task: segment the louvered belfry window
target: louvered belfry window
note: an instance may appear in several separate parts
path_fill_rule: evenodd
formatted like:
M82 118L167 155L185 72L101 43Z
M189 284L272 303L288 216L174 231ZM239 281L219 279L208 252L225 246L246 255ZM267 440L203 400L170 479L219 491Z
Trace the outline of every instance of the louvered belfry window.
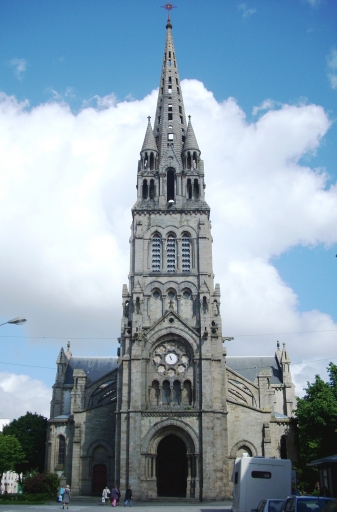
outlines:
M157 235L155 235L152 240L152 271L155 272L160 272L161 270L161 238Z
M188 236L184 235L182 239L182 271L185 272L189 272L191 269L191 250L190 239Z
M167 271L170 272L175 272L176 270L176 241L175 237L169 236L167 240Z

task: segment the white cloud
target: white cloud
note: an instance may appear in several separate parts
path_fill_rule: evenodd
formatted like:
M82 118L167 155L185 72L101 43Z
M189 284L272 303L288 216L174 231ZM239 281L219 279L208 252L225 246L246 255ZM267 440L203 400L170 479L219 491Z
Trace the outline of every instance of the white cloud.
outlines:
M330 53L327 58L327 64L329 69L328 76L332 89L337 89L337 52L336 48L332 48Z
M1 414L12 420L26 414L27 410L29 412L41 414L46 417L49 417L51 394L51 389L47 387L44 383L36 379L32 379L26 375L19 375L6 372L0 372L0 392Z
M259 114L261 112L273 109L275 109L282 106L282 104L281 103L271 99L266 99L258 106L254 106L252 111L252 115L255 116Z
M103 98L94 98L97 108L87 107L75 116L65 103L48 103L29 110L27 103L19 103L12 97L0 96L0 244L7 249L0 253L2 275L1 312L10 318L16 310L28 318L27 333L32 336L52 336L64 339L85 337L89 339L72 341L72 353L115 354L116 340L93 341L89 338L118 338L121 313L121 289L128 275L131 208L135 201L137 161L145 133L148 115L155 113L157 91L140 100L117 102L113 95ZM206 198L212 209L214 265L216 281L221 283L223 328L225 336L235 335L235 341L228 343L228 354L272 354L276 347L276 339L286 342L293 362L313 361L334 354L334 332L275 335L271 333L301 333L305 331L328 331L337 327L329 316L319 311L300 312L295 291L284 283L271 263L271 258L297 245L334 244L337 240L337 185L327 186L328 174L299 164L302 157L316 152L331 122L322 107L315 105L283 105L274 110L272 100L263 107L268 110L254 123L248 123L244 113L232 97L220 103L197 80L185 80L182 84L186 113L191 115L198 142L205 162ZM296 373L299 391L311 362ZM55 359L61 342L55 339ZM314 366L323 371L329 361ZM261 333L271 336L246 336Z
M246 4L244 3L242 4L240 4L238 8L242 13L242 15L243 19L247 19L251 17L252 15L256 13L256 9L254 8L248 8Z
M15 75L18 80L22 80L28 64L26 60L21 58L12 58L8 63L8 64L13 70Z

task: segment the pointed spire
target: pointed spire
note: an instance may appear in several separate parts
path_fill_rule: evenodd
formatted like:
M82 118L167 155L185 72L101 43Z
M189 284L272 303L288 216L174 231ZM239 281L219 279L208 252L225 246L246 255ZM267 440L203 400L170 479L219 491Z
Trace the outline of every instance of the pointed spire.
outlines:
M157 152L157 148L155 139L154 137L152 128L151 123L151 118L152 117L148 116L148 123L146 132L142 148L141 152L142 151L153 151Z
M187 129L186 138L184 146L184 151L189 150L189 151L193 151L195 150L200 152L199 148L191 122L191 116L188 116L189 120Z
M63 346L62 348L61 348L56 361L56 364L66 364L68 361L64 352Z
M168 147L173 146L174 152L177 156L181 165L181 154L186 135L187 126L179 75L174 45L172 35L172 26L169 18L166 27L167 31L159 89L156 114L154 125L154 135L159 154L160 164L165 157ZM174 7L169 4L170 8Z

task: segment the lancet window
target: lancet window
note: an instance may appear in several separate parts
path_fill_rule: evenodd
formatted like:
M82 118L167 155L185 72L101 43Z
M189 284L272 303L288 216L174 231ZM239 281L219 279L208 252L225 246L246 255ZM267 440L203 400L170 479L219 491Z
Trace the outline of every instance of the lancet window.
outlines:
M191 269L191 248L190 237L188 233L184 233L183 237L182 238L182 271L185 272L189 272Z
M175 272L176 270L176 240L175 236L171 235L170 234L167 240L167 271L170 272Z
M152 271L155 272L160 272L161 270L161 251L162 243L161 238L159 234L155 234L153 238L152 239Z
M65 446L66 448L65 437L62 435L60 435L58 439L59 443L58 450L58 464L60 465L64 465L65 461Z

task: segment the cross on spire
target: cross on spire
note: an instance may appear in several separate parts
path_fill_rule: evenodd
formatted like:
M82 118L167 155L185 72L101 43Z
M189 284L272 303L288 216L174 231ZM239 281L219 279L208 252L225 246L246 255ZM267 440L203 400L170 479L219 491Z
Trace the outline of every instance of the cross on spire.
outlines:
M170 3L166 3L164 6L160 6L163 8L167 10L168 12L168 22L170 22L170 11L174 8L176 8L176 6L174 6Z

